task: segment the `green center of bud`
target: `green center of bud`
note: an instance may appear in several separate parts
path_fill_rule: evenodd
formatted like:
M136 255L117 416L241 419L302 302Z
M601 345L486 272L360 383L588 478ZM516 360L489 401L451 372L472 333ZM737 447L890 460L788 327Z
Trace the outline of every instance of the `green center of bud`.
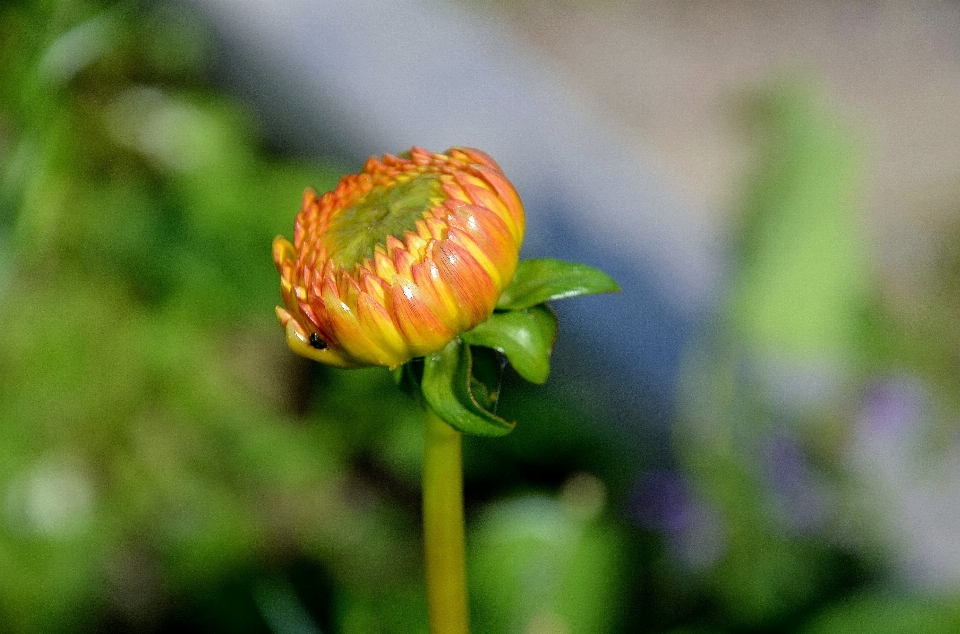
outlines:
M390 186L373 188L367 195L351 207L346 208L332 221L328 230L331 245L336 245L331 256L335 263L346 268L352 267L367 258L372 258L376 244L385 245L386 238L391 235L402 240L405 232L415 229L415 222L423 216L424 211L441 202L445 197L438 174L428 173L418 175L406 181Z

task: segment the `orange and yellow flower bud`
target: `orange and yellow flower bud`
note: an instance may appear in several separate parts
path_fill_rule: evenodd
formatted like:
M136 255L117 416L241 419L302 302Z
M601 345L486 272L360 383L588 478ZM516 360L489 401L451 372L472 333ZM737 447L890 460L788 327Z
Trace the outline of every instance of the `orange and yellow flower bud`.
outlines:
M281 278L281 292L285 307L277 307L277 316L285 329L289 348L301 355L337 367L385 366L394 368L409 360L441 349L456 336L489 318L503 289L512 281L526 224L519 196L493 159L479 150L455 147L440 155L414 147L407 155L370 158L359 174L344 176L336 188L318 198L313 190L307 190L295 224L293 244L279 235L273 243L273 257Z

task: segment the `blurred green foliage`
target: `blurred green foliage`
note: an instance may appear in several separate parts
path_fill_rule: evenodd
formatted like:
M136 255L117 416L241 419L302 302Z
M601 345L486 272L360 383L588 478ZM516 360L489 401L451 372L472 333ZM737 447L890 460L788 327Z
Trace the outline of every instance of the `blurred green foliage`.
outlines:
M290 541L298 545L319 537L313 519L339 509L348 514L338 482L342 455L323 429L301 425L283 411L300 397L287 380L292 375L262 316L272 309L276 283L266 245L290 221L289 201L297 201L306 182L326 188L336 176L332 169L268 159L253 142L251 119L236 105L203 87L199 66L206 37L189 18L164 7L38 2L7 5L0 14L2 69L0 123L2 274L0 317L5 339L0 349L0 444L6 515L0 535L0 617L10 631L47 632L99 625L113 618L130 624L154 617L166 602L215 587L226 575L268 561Z
M197 17L178 4L39 0L3 4L0 15L0 450L0 629L19 632L120 631L340 632L361 634L426 631L419 538L418 487L422 436L419 412L382 371L331 372L300 361L287 350L272 311L280 295L269 249L274 235L290 232L304 187L330 190L344 167L282 159L265 149L254 118L235 101L210 88L206 67L212 41ZM616 620L595 601L571 611L570 595L590 583L583 575L614 565L607 540L605 557L588 556L571 572L579 581L550 595L567 615L591 614L574 632ZM496 461L511 450L485 455L482 449L471 458L486 484L500 487ZM546 545L558 558L583 548L576 532L564 543ZM476 600L493 602L500 594L490 589ZM491 563L484 546L475 556Z
M820 508L796 508L798 500L780 500L770 482L782 470L794 471L784 477L806 477L805 447L822 448L816 437L836 422L829 410L843 403L845 380L855 390L862 312L871 283L859 227L857 154L845 127L807 91L789 82L750 96L743 113L756 145L759 169L749 182L741 209L735 275L726 309L724 329L692 355L693 375L688 382L690 414L679 438L680 457L694 477L699 490L720 514L718 531L725 546L704 580L733 622L769 626L793 619L857 572L854 564L822 541ZM816 481L796 483L816 495ZM794 505L781 513L776 504Z
M936 463L946 479L958 477L945 454L955 451L955 442L942 426L958 413L954 397L937 392L942 420L930 420L917 406L926 385L957 384L956 348L931 365L929 354L940 346L938 338L904 336L924 323L946 325L937 319L916 321L879 295L878 274L868 254L862 199L862 141L806 82L786 81L751 95L744 112L757 152L757 172L749 179L740 212L732 283L719 326L691 351L683 390L684 410L677 428L676 454L690 480L691 498L708 510L713 557L699 563L699 589L717 612L706 621L724 631L798 631L804 633L954 631L960 602L957 580L946 582L932 595L927 587L940 572L930 564L942 540L952 539L935 515L954 512L960 502L954 491L934 493L944 485L919 475ZM916 444L916 438L926 438L914 453L895 449Z
M738 218L736 282L730 293L730 313L735 330L745 346L762 355L775 355L803 362L841 362L854 357L864 296L873 285L865 251L860 190L862 186L861 154L851 129L798 88L787 85L751 96L744 105L744 120L755 143L758 169L746 193Z

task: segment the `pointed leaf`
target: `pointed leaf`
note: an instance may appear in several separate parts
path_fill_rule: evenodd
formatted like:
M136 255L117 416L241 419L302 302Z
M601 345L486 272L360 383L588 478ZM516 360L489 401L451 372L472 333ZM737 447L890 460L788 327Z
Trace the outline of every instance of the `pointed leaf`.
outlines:
M528 308L547 301L583 295L620 291L619 286L610 276L596 268L583 264L567 262L560 260L544 258L520 261L512 281L503 292L496 308L510 310Z
M469 345L456 338L441 350L425 357L424 372L422 382L423 395L427 403L436 414L451 426L463 433L484 436L501 436L511 432L516 423L506 421L485 409L476 399L471 389L473 381L472 374L472 359Z
M493 314L488 320L470 331L464 333L460 336L468 343L497 350L504 354L517 372L527 380L539 384L544 383L549 375L549 363L552 350L557 334L557 320L552 310L543 304L525 309Z

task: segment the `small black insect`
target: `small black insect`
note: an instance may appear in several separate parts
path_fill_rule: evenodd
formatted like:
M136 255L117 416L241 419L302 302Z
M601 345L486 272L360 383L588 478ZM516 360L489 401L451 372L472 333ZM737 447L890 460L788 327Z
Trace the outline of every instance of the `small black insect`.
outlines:
M319 350L323 350L327 348L327 343L317 334L319 333L313 332L309 337L309 342L312 347Z

